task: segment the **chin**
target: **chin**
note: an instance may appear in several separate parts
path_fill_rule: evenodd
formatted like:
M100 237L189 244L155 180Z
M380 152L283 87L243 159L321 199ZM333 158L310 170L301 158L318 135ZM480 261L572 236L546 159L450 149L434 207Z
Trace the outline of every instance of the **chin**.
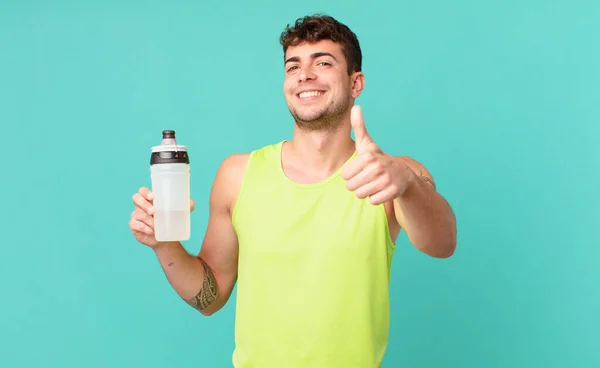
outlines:
M292 114L296 119L306 123L310 123L310 122L319 120L323 118L326 112L322 109L314 108L311 109L307 108L294 108Z

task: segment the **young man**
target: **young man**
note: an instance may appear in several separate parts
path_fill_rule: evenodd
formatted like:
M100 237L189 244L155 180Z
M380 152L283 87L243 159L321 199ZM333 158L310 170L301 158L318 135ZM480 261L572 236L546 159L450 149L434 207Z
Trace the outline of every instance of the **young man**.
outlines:
M353 103L364 87L365 79L361 69L361 51L355 34L331 17L315 16L300 19L281 34L285 66L284 94L295 123L293 139L264 147L248 154L235 154L224 160L217 173L211 190L208 228L198 257L189 255L180 243L159 243L154 239L152 193L145 187L133 196L135 208L129 224L136 239L154 250L169 281L179 295L204 315L211 315L223 307L237 282L237 298L234 367L288 368L301 367L379 367L387 345L389 322L389 272L397 234L403 228L414 247L433 257L448 257L454 253L456 238L455 218L449 205L436 190L430 172L412 158L392 156L383 152L368 134L360 108ZM356 141L350 139L354 128Z

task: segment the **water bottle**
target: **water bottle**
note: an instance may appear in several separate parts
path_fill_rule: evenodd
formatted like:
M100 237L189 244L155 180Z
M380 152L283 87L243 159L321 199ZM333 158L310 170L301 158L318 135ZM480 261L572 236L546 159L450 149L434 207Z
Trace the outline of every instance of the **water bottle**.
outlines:
M190 236L190 173L189 158L186 146L178 145L175 138L175 131L166 129L163 133L161 144L152 148L150 172L151 170L151 184L154 197L153 203L154 209L154 228L156 240L163 242L188 240Z

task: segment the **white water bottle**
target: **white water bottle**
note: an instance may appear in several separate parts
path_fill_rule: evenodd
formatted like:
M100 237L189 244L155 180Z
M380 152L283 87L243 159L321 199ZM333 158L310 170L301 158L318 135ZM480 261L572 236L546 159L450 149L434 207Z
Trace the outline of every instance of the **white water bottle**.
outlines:
M177 145L175 138L175 132L171 130L164 130L161 145L152 147L151 164L150 169L151 173L152 191L154 195L153 205L154 209L154 228L156 240L163 242L188 240L190 236L191 221L190 216L190 173L189 158L186 146Z

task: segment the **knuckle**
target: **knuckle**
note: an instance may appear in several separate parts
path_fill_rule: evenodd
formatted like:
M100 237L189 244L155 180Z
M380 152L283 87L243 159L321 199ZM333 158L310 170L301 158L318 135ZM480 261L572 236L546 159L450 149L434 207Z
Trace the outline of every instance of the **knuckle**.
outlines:
M389 173L385 173L384 175L384 179L387 185L388 184L394 184L392 180L392 178L390 174Z
M143 223L147 225L147 226L153 230L154 230L154 218L152 216L148 216L144 219Z
M142 200L142 196L138 193L136 193L135 195L134 193L133 200L136 205L140 204L141 200Z
M154 235L154 230L149 227L145 226L144 228L144 232L148 235Z
M355 192L356 196L360 199L362 199L366 197L365 191L360 189Z

